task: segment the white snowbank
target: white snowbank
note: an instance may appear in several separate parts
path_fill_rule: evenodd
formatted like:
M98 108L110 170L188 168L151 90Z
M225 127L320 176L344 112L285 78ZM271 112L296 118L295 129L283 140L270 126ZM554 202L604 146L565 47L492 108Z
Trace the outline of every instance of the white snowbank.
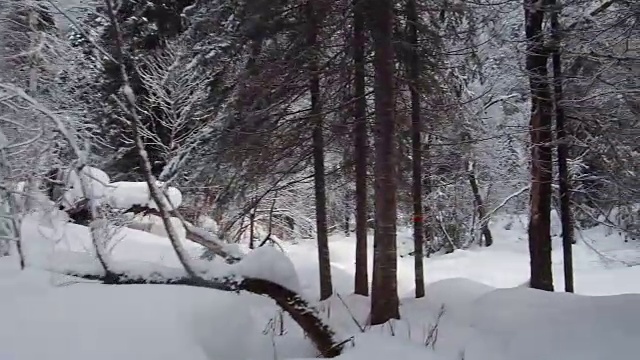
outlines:
M241 303L234 307L232 301L221 302L221 298L238 299L236 295L192 288L165 286L107 286L86 282L76 283L77 279L50 274L32 269L20 272L13 263L0 258L0 308L4 309L0 326L0 360L41 360L45 359L88 360L173 360L177 359L210 360L194 336L194 314L214 311L218 303L225 304L228 320L241 311ZM257 324L255 329L243 328L237 338L255 338L260 336ZM233 321L222 321L218 323L211 322L209 327L221 329Z
M368 329L365 335L356 335L354 349L348 349L339 359L385 360L392 358L422 359L521 360L559 359L568 360L578 360L627 359L636 358L640 336L640 294L632 294L594 297L562 293L553 293L524 288L497 289L465 279L448 279L426 286L426 298L421 299L401 298L401 319ZM369 298L353 295L343 296L343 301L334 296L324 303L330 325L344 333L359 334L360 330L356 322L362 327L366 325L369 313ZM424 343L431 331L435 334L428 347Z
M451 299L459 296L458 303L467 303L462 307L449 306L445 301L445 312L438 327L438 340L435 347L437 353L450 359L459 358L459 354L464 353L466 359L489 360L528 360L551 359L576 360L599 360L609 358L635 358L639 349L637 339L640 339L640 294L593 297L562 293L553 293L524 288L499 289L487 292L476 284L454 280L446 280L427 288L428 299L415 302L405 308L405 317L414 324L418 313L434 313L443 304L433 299ZM433 323L433 319L423 321Z

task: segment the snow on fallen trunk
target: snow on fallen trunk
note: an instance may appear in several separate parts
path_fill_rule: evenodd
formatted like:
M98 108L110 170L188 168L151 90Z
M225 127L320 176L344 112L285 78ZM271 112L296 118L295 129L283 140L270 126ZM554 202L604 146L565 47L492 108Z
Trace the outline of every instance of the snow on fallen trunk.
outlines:
M156 235L168 238L165 225L164 224L161 217L153 214L141 215L143 214L133 214L129 217L127 227L138 230L144 231ZM180 239L186 239L186 230L181 221L176 217L171 217L170 220Z
M185 228L187 239L188 239L206 248L214 254L225 258L231 262L236 262L245 255L236 244L229 244L219 241L218 238L208 231L202 228L197 227L186 221L182 223Z
M110 185L110 189L107 195L109 204L114 208L121 209L128 209L134 206L139 206L148 207L154 209L159 209L151 197L147 183L143 182L115 182ZM168 210L174 210L180 206L182 202L182 194L176 187L168 187L165 192L172 207Z
M51 269L65 263L71 264L77 260L79 266L85 269L94 269L91 251L92 245L88 227L68 223L55 217L48 217L41 214L33 214L26 217L22 224L23 243L27 257L27 261L30 266ZM294 266L288 256L271 246L260 247L244 255L235 247L217 242L214 244L222 246L221 251L232 250L232 255L237 256L238 262L228 264L221 261L195 261L202 251L202 245L181 238L184 244L200 271L205 271L208 277L216 277L235 276L267 280L295 292L300 292L300 283ZM122 227L113 236L110 243L109 260L122 271L145 277L154 272L153 266L157 266L160 273L164 273L163 267L180 268L180 264L167 238L146 232ZM195 230L213 242L213 237L205 231L191 226L187 223L191 230ZM134 265L132 271L125 271L127 264ZM138 264L148 264L147 268L140 268ZM180 229L185 229L180 222Z
M294 265L287 255L271 246L263 246L255 249L249 252L237 263L230 266L229 273L245 277L266 280L277 284L297 293L300 293L301 289L300 283Z

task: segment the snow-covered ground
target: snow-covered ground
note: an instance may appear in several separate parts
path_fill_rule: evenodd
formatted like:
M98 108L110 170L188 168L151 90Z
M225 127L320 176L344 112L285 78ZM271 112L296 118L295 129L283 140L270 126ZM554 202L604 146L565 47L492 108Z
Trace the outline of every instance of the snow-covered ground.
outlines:
M412 359L475 360L552 359L575 360L614 358L634 359L640 351L640 265L640 250L635 243L625 243L618 234L610 234L602 227L579 232L583 238L574 246L577 294L547 293L520 287L529 277L525 224L520 217L499 218L491 225L497 242L491 248L463 250L426 259L427 298L413 300L413 257L403 255L411 250L410 232L400 232L398 274L403 319L371 329L367 328L368 298L350 294L353 284L355 239L333 236L330 242L334 286L339 294L318 305L328 321L349 344L342 358L352 360L401 358ZM23 228L29 268L20 272L15 258L0 258L0 360L85 359L201 359L230 360L303 359L316 357L315 349L292 321L284 316L269 299L257 296L175 286L130 285L126 286L109 286L76 279L46 271L63 265L81 266L79 262L68 255L91 252L87 228L70 224L61 227L56 221L40 226L27 220ZM177 259L166 238L125 228L119 235L109 258L113 261L177 268ZM299 287L307 298L317 298L318 281L317 254L313 242L302 241L282 244L296 271L288 280L288 287ZM230 270L248 275L280 276L292 272L289 261L270 250L248 255L250 260ZM554 274L557 291L563 290L560 240L554 239ZM202 249L186 242L188 252L195 257ZM231 271L220 264L220 271Z

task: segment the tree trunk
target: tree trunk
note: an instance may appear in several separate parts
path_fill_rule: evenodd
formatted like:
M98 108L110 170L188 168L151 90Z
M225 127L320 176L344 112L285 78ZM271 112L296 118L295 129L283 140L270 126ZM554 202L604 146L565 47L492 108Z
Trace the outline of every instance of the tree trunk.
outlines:
M415 294L416 298L424 297L425 293L424 276L424 266L423 262L424 252L423 229L422 180L422 140L421 142L422 128L419 87L420 67L420 60L418 52L418 39L417 26L418 18L415 0L407 0L407 13L408 41L411 48L409 59L409 80L411 103L411 129L412 151L412 190L414 237L414 261L415 283Z
M424 145L423 157L426 167L426 172L423 176L423 185L425 198L428 198L431 192L431 180L429 172L431 168L430 149L429 143L431 138L427 137L427 141ZM433 236L431 216L431 209L428 202L424 204L423 211L424 243L431 248L433 241ZM430 254L430 250L427 251L427 256L431 255Z
M36 97L38 88L38 67L41 61L40 56L40 51L37 50L40 42L39 37L42 36L38 30L38 26L40 22L38 10L32 7L28 11L28 18L29 34L31 51L29 51L29 72L28 93L32 96Z
M367 172L368 140L366 111L367 113L367 104L365 96L365 53L366 39L363 6L364 0L356 0L354 7L353 39L354 83L354 147L355 169L355 195L356 207L355 211L356 223L355 284L354 293L365 296L369 295L368 274L367 238L367 220L368 216L367 195Z
M250 232L249 237L250 237L249 242L249 247L250 249L254 249L254 236L255 236L254 232L255 212L255 208L250 212L249 217L250 225L249 223L250 228Z
M393 2L389 0L369 0L370 29L373 36L375 53L374 58L375 79L374 83L376 120L375 125L375 165L374 169L375 187L375 223L373 277L371 307L371 325L383 324L393 318L399 318L399 303L397 291L396 223L397 217L397 180L394 105L394 55L392 43L393 14Z
M314 0L308 0L306 9L307 13L308 27L308 45L310 53L308 64L309 74L309 87L311 99L311 113L310 117L313 122L313 148L315 195L316 203L316 218L318 249L319 270L320 284L320 300L326 299L332 295L332 285L328 237L325 184L324 151L323 124L323 118L321 113L320 96L320 84L318 67L317 62L317 54L318 20L314 4Z
M560 210L562 229L564 274L565 292L574 292L573 269L572 259L573 229L572 215L570 205L570 186L567 162L568 158L568 146L566 143L565 120L564 111L561 103L563 98L563 84L562 67L560 51L560 33L558 17L561 10L560 4L556 4L556 0L551 0L550 6L552 6L551 21L551 26L553 46L552 61L554 93L553 101L555 110L556 124L557 148L559 178Z
M351 219L353 212L354 191L351 186L351 179L353 172L353 154L350 141L353 134L350 127L351 119L353 115L350 104L353 98L352 91L353 82L351 81L352 69L349 65L351 60L347 54L350 49L352 34L350 33L351 25L348 21L344 21L341 28L343 44L346 50L340 61L340 82L342 87L341 92L341 109L339 114L340 118L340 134L346 140L342 147L343 169L343 174L345 182L343 201L344 210L343 219L343 226L344 236L348 238L351 234L352 230L351 225ZM348 9L353 0L340 0L340 8Z
M524 4L525 16L526 50L526 68L528 73L531 93L531 118L530 122L531 146L531 170L532 178L529 228L530 276L530 287L553 292L553 283L551 265L550 211L551 205L552 160L551 143L552 139L551 122L551 103L547 67L547 51L544 46L544 39L542 30L544 17L544 11L537 0L526 0Z
M473 194L476 205L476 209L478 216L480 220L481 231L484 238L484 245L488 247L492 245L493 242L492 235L489 228L488 219L486 219L486 213L483 200L478 187L477 180L475 174L475 165L473 161L470 161L468 165L468 177Z

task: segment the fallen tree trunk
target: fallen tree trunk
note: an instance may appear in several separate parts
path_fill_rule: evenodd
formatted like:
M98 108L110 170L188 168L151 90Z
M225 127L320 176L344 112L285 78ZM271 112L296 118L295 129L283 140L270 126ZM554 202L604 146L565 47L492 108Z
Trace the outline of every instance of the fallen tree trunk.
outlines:
M107 275L84 274L75 272L65 272L66 275L97 281L110 285L138 285L145 284L168 285L179 285L212 289L231 292L245 291L254 294L266 296L275 301L303 330L311 340L322 356L326 358L332 358L340 355L343 349L344 342L338 342L335 338L336 334L329 327L319 316L315 308L298 294L276 283L266 280L254 278L247 278L227 277L219 279L208 279L188 277L170 278L162 278L154 277L153 279L112 272Z

